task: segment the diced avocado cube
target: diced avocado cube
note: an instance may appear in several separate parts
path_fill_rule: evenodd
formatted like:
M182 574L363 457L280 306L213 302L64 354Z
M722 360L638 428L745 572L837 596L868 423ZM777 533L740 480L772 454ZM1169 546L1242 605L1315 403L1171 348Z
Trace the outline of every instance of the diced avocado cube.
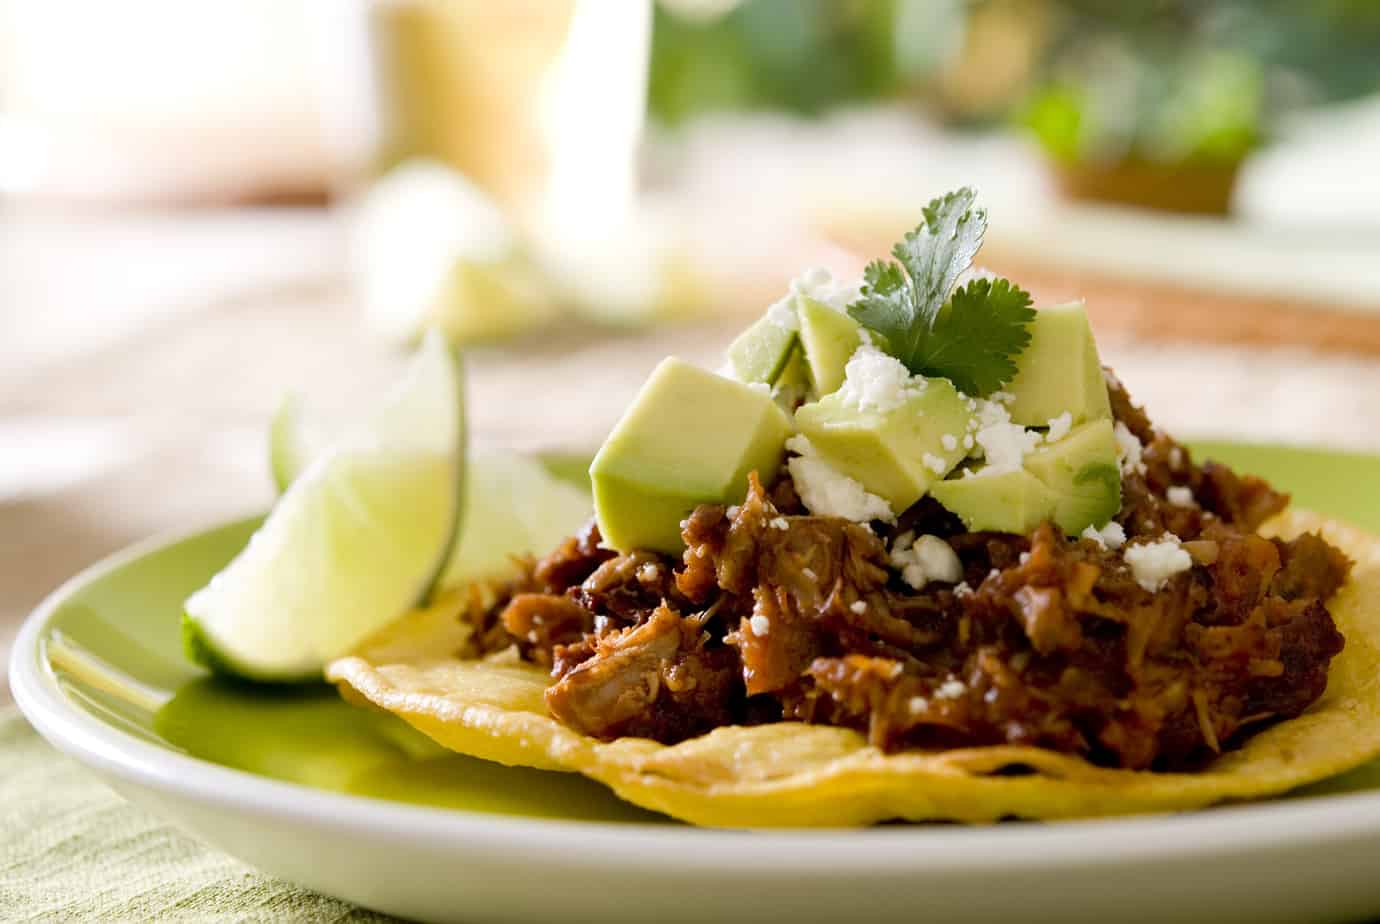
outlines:
M735 376L740 382L773 385L784 369L798 340L797 330L783 325L769 312L739 335L728 348L727 354L728 362Z
M1047 426L1050 420L1068 411L1074 424L1111 417L1110 403L1094 338L1082 302L1038 309L1030 326L1031 342L1016 360L1017 372L1005 389L1015 397L1008 407L1012 420L1025 426Z
M808 296L800 295L797 301L797 310L800 322L800 337L809 367L816 394L821 397L835 392L844 382L846 365L861 343L860 324L847 314L833 309Z
M679 523L700 503L738 504L745 497L749 472L756 471L764 484L769 484L779 469L791 427L790 419L765 391L713 374L671 357L657 367L598 452L590 468L597 519L604 543L622 552L643 549L678 554L683 548Z
M861 483L866 490L885 499L898 514L911 506L967 455L962 444L971 415L966 403L947 379L927 379L924 389L888 411L863 410L845 401L842 390L800 408L796 414L796 425L826 461L836 469Z
M1101 526L1117 515L1121 507L1120 475L1113 426L1111 420L1099 420L1078 426L1060 441L1031 452L1024 459L1024 467L1043 482L1057 497L1052 519L1067 535L1079 535L1088 525Z
M982 467L970 476L952 478L933 484L930 492L945 508L959 517L970 531L994 531L1025 534L1053 516L1057 500L1055 493L1040 480L1024 469L996 470Z
M797 340L785 365L773 385L772 396L787 413L793 413L796 407L809 398L811 387L809 369L801 343Z

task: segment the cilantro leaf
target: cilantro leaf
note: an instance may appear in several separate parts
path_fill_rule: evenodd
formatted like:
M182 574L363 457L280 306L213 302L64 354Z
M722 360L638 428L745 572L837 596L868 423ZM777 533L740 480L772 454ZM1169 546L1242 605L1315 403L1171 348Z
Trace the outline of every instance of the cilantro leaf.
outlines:
M1027 326L1035 317L1029 293L1005 279L978 278L957 289L939 313L916 359L924 374L948 378L961 390L971 395L986 395L997 390L1016 373L1014 359L1031 341Z
M930 202L923 211L924 221L891 249L899 264L876 260L865 269L861 300L848 309L857 321L883 335L897 357L904 361L921 349L935 318L960 274L968 267L980 247L986 226L986 211L972 208L977 195L967 186Z
M976 194L966 187L931 201L923 211L923 222L893 247L894 262L879 260L867 265L860 299L848 308L850 315L881 337L888 351L902 361L913 373L946 377L969 394L982 395L997 389L1016 372L1012 359L1030 342L1026 327L1033 316L1029 294L1005 281L977 280L950 296L951 291L981 246L987 223L986 211L975 206Z
M888 343L888 351L899 356L900 352L913 345L903 337L897 337L915 325L913 300L903 272L897 264L875 259L867 265L864 271L860 300L849 307L849 312L859 323L880 335Z
M986 209L975 208L976 194L972 189L965 187L930 202L923 211L926 234L922 237L918 228L893 247L892 253L911 273L918 291L928 309L928 318L931 323L960 276L971 264L982 244L987 225Z

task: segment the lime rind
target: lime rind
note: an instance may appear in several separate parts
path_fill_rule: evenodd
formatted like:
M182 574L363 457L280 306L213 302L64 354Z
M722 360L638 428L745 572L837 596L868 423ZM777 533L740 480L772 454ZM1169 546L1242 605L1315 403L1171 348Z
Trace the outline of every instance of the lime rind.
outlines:
M259 683L294 684L314 683L323 680L319 671L305 671L297 675L288 674L264 675L252 667L226 654L209 639L197 619L184 610L181 617L180 632L183 653L188 660L222 676Z

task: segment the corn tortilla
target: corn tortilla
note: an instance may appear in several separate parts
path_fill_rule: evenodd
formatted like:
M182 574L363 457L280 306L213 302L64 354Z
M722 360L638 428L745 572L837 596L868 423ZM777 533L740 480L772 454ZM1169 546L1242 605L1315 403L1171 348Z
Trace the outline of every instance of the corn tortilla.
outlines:
M566 728L548 715L542 695L550 680L542 668L505 657L466 661L447 654L458 649L468 629L455 618L456 604L413 613L355 654L330 664L327 675L351 701L366 702L393 713L450 750L511 765L577 772L603 783L628 802L698 825L735 828L857 826L895 819L988 822L1010 817L1045 820L1187 810L1222 802L1271 796L1352 769L1380 754L1380 538L1305 511L1290 511L1269 522L1261 532L1286 538L1317 531L1357 562L1350 579L1328 605L1347 643L1331 664L1327 692L1303 714L1267 728L1196 773L1160 773L1096 767L1078 757L1030 747L1002 746L884 754L851 729L786 722L751 727L729 726L672 746L634 737L604 743Z

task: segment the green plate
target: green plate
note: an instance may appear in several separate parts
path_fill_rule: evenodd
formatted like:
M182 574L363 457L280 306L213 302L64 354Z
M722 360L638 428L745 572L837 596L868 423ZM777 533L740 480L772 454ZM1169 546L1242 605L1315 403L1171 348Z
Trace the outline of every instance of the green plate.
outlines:
M71 701L100 721L162 747L261 776L339 792L410 803L507 815L626 822L660 821L659 817L624 804L601 786L577 776L506 767L446 753L393 717L349 706L330 688L265 690L214 679L182 659L178 626L182 601L234 557L256 527L257 519L227 525L127 555L70 586L47 621L39 647ZM1196 447L1200 454L1264 476L1293 492L1295 503L1380 533L1380 457L1269 446L1205 443ZM1380 767L1372 765L1313 789L1330 793L1380 787ZM584 465L566 460L552 464L553 470L579 479Z

